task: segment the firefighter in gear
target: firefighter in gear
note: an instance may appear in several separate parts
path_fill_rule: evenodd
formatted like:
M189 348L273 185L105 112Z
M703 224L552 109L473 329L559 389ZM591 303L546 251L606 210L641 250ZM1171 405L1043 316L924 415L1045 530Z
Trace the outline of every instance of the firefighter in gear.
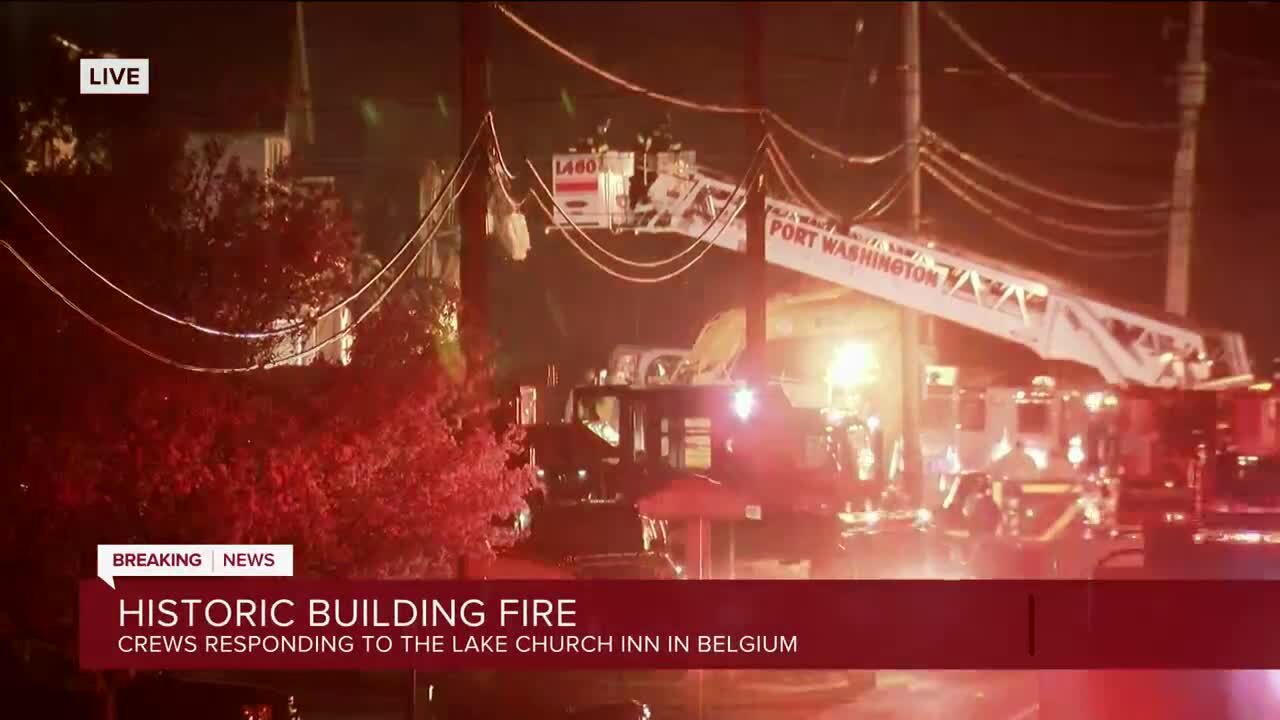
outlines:
M616 398L607 396L598 398L593 406L588 409L588 418L587 427L611 445L616 447L619 443L620 437L617 422L618 402Z
M993 463L987 472L993 480L1002 481L1020 481L1033 480L1039 477L1040 471L1034 459L1027 451L1023 442L1018 439L1010 451Z

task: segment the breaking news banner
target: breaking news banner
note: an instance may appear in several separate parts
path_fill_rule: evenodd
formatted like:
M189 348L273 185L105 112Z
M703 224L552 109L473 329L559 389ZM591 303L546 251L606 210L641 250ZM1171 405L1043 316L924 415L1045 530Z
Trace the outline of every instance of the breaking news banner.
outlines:
M94 578L80 584L80 663L87 670L337 669L512 670L739 668L746 669L1011 669L1176 668L1217 669L1280 667L1280 644L1256 629L1274 627L1280 619L1280 584L1264 582L1138 581L624 581L353 581L272 577L126 577L116 571L116 588Z
M97 575L112 588L117 577L264 576L291 576L293 572L293 547L288 545L99 545L97 549Z

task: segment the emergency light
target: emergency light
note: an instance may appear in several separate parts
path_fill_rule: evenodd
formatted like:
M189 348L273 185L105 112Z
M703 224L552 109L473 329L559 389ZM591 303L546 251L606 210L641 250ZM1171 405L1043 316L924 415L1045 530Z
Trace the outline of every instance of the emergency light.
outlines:
M754 392L747 388L743 388L736 391L733 396L732 405L733 412L743 421L748 420L754 411L756 402Z

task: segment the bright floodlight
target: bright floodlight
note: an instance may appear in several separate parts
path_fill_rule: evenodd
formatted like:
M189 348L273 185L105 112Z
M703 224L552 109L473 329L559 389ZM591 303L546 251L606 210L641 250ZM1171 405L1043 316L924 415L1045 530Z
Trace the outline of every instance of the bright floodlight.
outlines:
M733 398L733 412L742 420L747 420L754 411L756 399L753 391L749 389L744 388L736 391Z
M1103 392L1092 392L1085 395L1084 400L1087 409L1091 412L1097 412L1103 407L1105 396Z
M1073 465L1079 465L1087 458L1083 447L1081 438L1077 435L1072 437L1069 443L1069 447L1067 451L1067 461Z
M830 385L838 387L853 387L867 384L872 381L876 365L876 359L870 344L850 342L838 347L827 374L827 381Z

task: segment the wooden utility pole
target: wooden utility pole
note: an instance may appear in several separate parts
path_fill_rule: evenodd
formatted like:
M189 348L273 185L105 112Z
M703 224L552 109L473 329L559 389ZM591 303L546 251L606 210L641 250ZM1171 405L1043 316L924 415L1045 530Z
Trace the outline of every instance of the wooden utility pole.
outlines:
M1175 162L1171 206L1165 307L1168 312L1185 316L1189 310L1194 198L1199 117L1206 98L1207 70L1204 60L1204 35L1206 3L1202 0L1189 3L1189 20L1185 61L1180 68L1179 104L1181 113L1181 135Z
M309 146L313 146L315 141L314 107L312 98L310 68L308 56L303 5L301 0L296 0L295 5L295 55L294 60L297 64L297 79L303 107L305 140Z
M0 50L0 58L6 61L0 65L0 175L10 177L19 173L23 167L19 157L19 139L22 132L18 108L18 99L27 88L21 80L21 70L23 66L23 59L29 51L27 17L34 10L23 4L5 3L0 5L0 26L5 34L5 42Z
M765 193L763 166L754 166L745 184L747 192L745 212L746 220L746 241L745 256L747 280L745 310L745 358L749 381L757 387L767 382L767 370L765 362L765 347L767 336L767 279ZM762 4L751 0L742 3L745 33L744 86L745 103L753 107L763 107L762 58L763 52L763 31ZM748 114L745 146L750 163L764 136L764 114Z
M489 332L488 302L489 260L490 251L486 228L488 196L487 148L489 139L482 134L472 157L476 171L459 199L458 213L461 233L460 260L460 294L459 327L463 344L469 350L485 342ZM461 157L484 122L489 109L487 70L491 4L478 2L459 2L461 62L460 66L461 110L459 152Z
M903 6L903 40L905 160L908 178L909 220L909 237L918 243L921 229L921 179L919 162L921 145L921 93L920 48L921 2L905 2ZM920 407L923 393L922 384L920 318L917 313L904 307L901 311L902 425L903 448L902 489L918 500L923 500L923 478L920 442Z

